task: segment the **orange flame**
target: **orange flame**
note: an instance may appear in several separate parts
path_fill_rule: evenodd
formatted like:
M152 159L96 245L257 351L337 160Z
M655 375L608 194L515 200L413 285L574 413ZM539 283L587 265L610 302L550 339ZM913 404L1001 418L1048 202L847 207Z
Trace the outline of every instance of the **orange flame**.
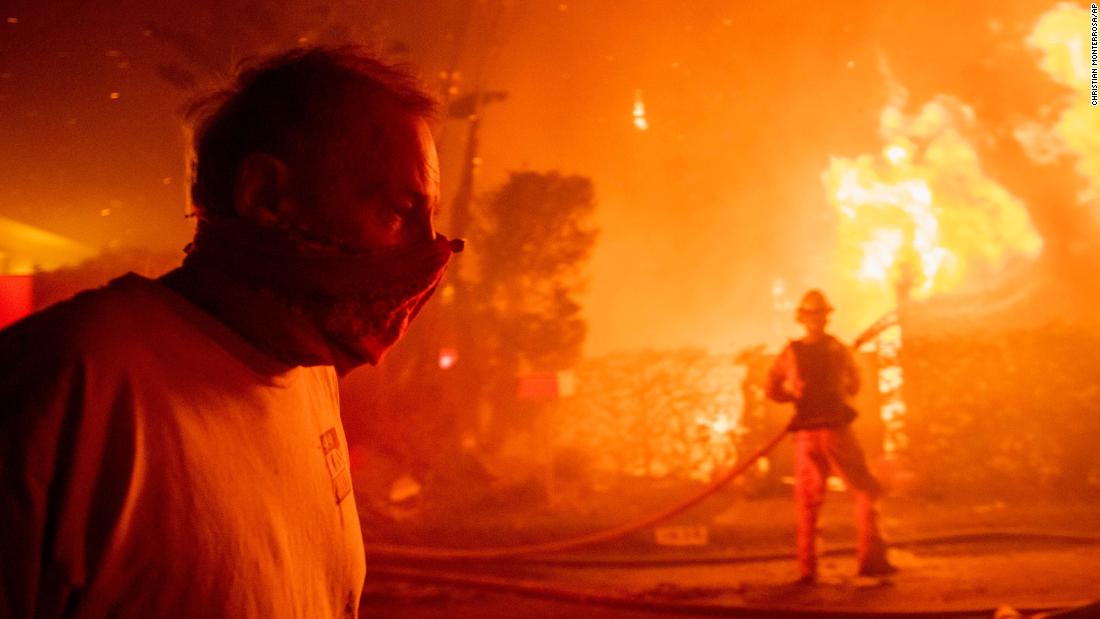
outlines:
M902 111L902 101L891 102L881 113L880 130L886 143L880 154L832 158L822 177L828 199L839 215L834 265L845 289L841 293L860 307L849 316L852 329L869 322L894 306L895 287L904 279L913 297L922 298L968 285L985 275L1005 268L1015 260L1037 256L1043 244L1021 202L983 174L976 151L958 130L970 121L970 109L945 96L927 103L916 115L906 116Z
M640 131L644 131L648 130L649 126L646 116L645 105L642 97L642 93L639 88L635 93L635 97L632 112L634 127Z
M1033 123L1017 128L1016 136L1034 160L1044 162L1068 154L1076 158L1076 168L1080 176L1088 181L1088 187L1078 199L1085 208L1092 207L1092 217L1100 221L1100 115L1092 102L1091 80L1095 67L1091 53L1091 12L1083 6L1061 3L1042 15L1027 40L1027 44L1041 54L1039 65L1050 77L1072 91L1064 100L1067 104L1048 125Z

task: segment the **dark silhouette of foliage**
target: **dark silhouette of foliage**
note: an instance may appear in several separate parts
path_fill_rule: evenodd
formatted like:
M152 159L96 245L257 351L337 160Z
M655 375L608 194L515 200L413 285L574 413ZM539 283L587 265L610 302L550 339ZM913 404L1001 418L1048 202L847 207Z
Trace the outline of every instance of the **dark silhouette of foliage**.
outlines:
M472 287L474 311L486 336L483 340L484 352L496 374L510 380L520 371L553 371L571 368L579 360L586 329L578 297L585 285L585 266L598 234L588 222L595 209L594 189L590 180L580 176L564 176L558 173L517 172L511 174L507 182L483 203L472 238L471 249L477 261L477 277Z
M511 173L505 184L474 205L460 277L455 280L453 316L458 324L454 337L459 350L459 363L450 377L456 401L462 401L460 426L477 431L483 447L499 446L508 434L541 420L545 402L517 400L517 378L533 372L551 373L571 369L580 360L586 329L579 297L586 283L585 267L598 234L589 221L596 208L592 181L582 176L524 171Z

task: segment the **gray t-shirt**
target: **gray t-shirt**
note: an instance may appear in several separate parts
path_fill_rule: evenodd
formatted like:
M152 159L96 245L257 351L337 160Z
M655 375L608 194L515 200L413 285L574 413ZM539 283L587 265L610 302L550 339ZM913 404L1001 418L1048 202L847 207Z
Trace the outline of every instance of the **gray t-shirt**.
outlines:
M32 316L0 332L0 532L0 617L355 617L365 574L364 550L348 468L348 451L339 414L336 375L330 366L290 368L260 352L222 324L162 284L131 274Z

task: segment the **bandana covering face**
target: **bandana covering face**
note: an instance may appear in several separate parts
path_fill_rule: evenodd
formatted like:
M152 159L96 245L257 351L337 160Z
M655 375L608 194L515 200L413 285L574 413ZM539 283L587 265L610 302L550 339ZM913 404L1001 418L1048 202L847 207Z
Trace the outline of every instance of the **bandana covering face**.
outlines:
M438 235L431 241L386 252L370 252L353 250L329 239L310 238L304 231L283 225L261 225L220 218L200 220L185 263L198 263L225 271L258 287L270 290L307 318L343 355L374 365L404 333L412 320L431 296L443 276L452 254L462 251L463 242Z

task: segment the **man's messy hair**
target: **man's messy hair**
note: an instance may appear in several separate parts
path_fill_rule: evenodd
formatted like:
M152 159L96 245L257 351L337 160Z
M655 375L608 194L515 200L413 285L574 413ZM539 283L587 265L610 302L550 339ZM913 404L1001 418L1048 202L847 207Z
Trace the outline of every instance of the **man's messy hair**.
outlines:
M187 117L192 121L191 202L196 217L232 216L235 179L243 159L254 152L266 153L287 160L296 156L310 156L305 150L337 134L341 120L340 106L352 92L364 103L360 111L380 124L387 122L382 107L394 107L410 115L428 120L434 116L437 103L406 67L384 63L361 46L303 48L244 62L227 87L202 97L188 106Z

